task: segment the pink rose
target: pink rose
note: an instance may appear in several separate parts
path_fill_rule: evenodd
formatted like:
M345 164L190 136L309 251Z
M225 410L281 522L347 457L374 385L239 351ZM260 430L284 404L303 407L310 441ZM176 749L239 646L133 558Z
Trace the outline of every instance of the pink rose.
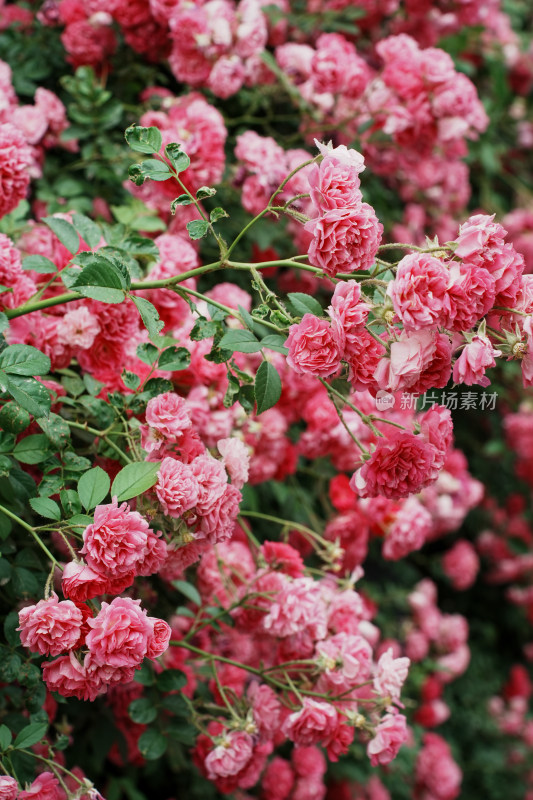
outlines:
M77 644L80 638L83 619L81 612L71 600L59 601L57 596L54 592L48 599L41 600L35 605L24 608L19 612L19 628L22 645L42 655L49 655L56 656L65 651L73 649Z
M301 709L289 715L283 724L282 731L287 738L298 745L306 746L327 742L334 733L339 723L339 718L337 710L332 704L305 697Z
M217 440L217 448L223 459L223 463L231 479L233 486L240 490L248 480L250 457L250 450L243 441L234 437Z
M372 766L385 765L391 762L396 756L401 746L407 739L407 734L406 719L403 715L399 714L388 713L381 719L376 728L376 733L374 737L367 745L367 752Z
M51 692L55 691L65 697L75 697L81 700L88 700L92 701L101 693L102 683L87 672L85 665L80 663L72 651L68 655L62 656L52 661L47 661L42 665L44 681Z
M154 634L154 623L140 607L140 600L135 601L128 598L116 598L109 604L104 601L96 618L87 620L91 630L86 638L86 644L96 664L120 667L138 667L147 654L149 643Z
M17 782L14 778L7 776L0 776L0 800L16 800L18 793L18 786Z
M205 767L207 771L207 776L210 780L235 775L245 768L253 756L253 741L250 735L242 731L230 731L222 735L220 743L212 750L208 754L205 760Z
M120 579L137 571L138 564L142 561L148 549L149 536L153 535L146 520L137 512L130 510L127 503L122 503L119 507L117 501L114 497L111 504L97 506L94 512L94 523L88 526L83 533L84 545L80 552L84 555L90 568L111 578Z
M412 253L406 256L399 262L395 279L388 284L387 293L391 298L394 309L406 330L418 330L428 328L435 328L442 324L449 310L450 304L447 292L449 277L449 271L443 262L427 254Z
M392 700L399 700L402 687L407 677L408 671L410 664L410 659L406 657L394 658L392 647L386 650L380 657L376 666L374 677L374 688L382 696L390 696Z
M328 312L330 316L344 332L345 338L345 354L350 354L352 346L357 352L357 344L366 323L370 308L367 303L360 301L361 293L360 285L354 280L339 282L336 286Z
M313 167L309 174L310 196L319 214L324 213L331 209L343 209L353 207L362 202L362 197L360 189L360 181L357 169L349 164L345 164L328 155L320 164Z
M221 496L217 497L209 507L204 507L203 513L199 515L196 536L200 538L207 538L213 543L224 542L232 536L239 511L239 506L242 499L242 493L232 484L227 484Z
M60 786L58 779L50 772L42 772L33 782L28 790L21 791L17 800L65 800L66 796L64 791Z
M322 216L307 222L304 227L311 234L312 239L308 252L312 264L323 269L326 274L333 278L339 272L350 272L369 269L373 263L381 241L383 226L378 221L373 208L365 203L361 203L353 208L331 209Z
M319 691L330 692L338 694L367 680L370 674L370 664L372 656L372 649L367 640L361 636L340 632L316 645L316 660L322 671L319 683Z
M107 592L108 581L105 576L91 569L83 563L72 561L67 564L62 575L62 589L65 596L77 602L81 602L103 594Z
M382 388L395 392L400 389L404 390L409 388L421 379L422 375L429 366L436 350L437 343L434 331L430 330L422 330L411 332L403 331L397 341L393 341L390 346L390 357L380 359L374 374L375 382Z
M383 557L388 560L397 560L417 550L421 549L432 529L432 518L430 512L414 497L408 497L402 504L388 530L383 543L382 552Z
M461 383L468 385L478 384L484 387L490 385L490 381L485 374L485 370L496 365L495 358L502 355L501 351L495 349L489 339L484 335L476 334L465 346L460 356L456 361L453 370L453 381L458 384Z
M415 790L420 797L433 797L439 800L455 800L460 793L462 778L462 771L453 759L449 746L443 738L433 733L426 733L423 738L423 746L418 755L415 766Z
M462 590L470 588L475 581L480 565L479 557L473 545L466 540L462 539L457 541L444 555L442 561L443 570L450 579L455 589Z
M286 342L289 352L287 356L287 364L299 374L309 374L321 377L326 377L336 372L340 365L344 344L344 338L341 330L334 326L328 321L319 318L310 313L306 313L300 322L290 326L288 338Z
M165 457L161 463L155 488L156 494L165 514L178 519L186 512L194 508L198 500L199 492L199 484L190 465L185 464L171 457Z
M372 455L352 477L350 483L351 488L361 497L376 497L381 495L388 498L396 499L417 493L436 479L434 466L436 455L436 449L421 437L398 429L387 431L387 436L379 439Z
M25 198L30 180L28 168L32 162L32 155L22 133L11 123L0 124L0 218L14 210L21 200Z
M148 620L153 623L153 634L148 643L148 647L146 655L149 659L154 659L158 658L167 650L172 632L170 627L167 622L159 618L149 617Z

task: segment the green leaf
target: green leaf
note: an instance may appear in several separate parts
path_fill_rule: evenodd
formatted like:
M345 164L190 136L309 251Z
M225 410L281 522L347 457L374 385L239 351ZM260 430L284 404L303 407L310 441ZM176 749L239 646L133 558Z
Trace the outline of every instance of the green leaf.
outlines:
M66 516L69 517L79 514L81 511L81 502L78 493L72 489L60 490L60 500Z
M153 729L147 729L140 737L138 741L138 747L141 754L146 760L155 760L161 757L166 751L168 744L167 739L159 732Z
M159 350L155 346L150 343L144 343L137 346L136 353L137 357L146 364L151 365L156 362L158 358Z
M108 494L110 487L110 477L103 469L97 466L89 470L83 475L78 482L78 492L82 505L86 510L90 510L94 508L102 502Z
M76 213L72 217L72 221L75 228L87 245L92 249L98 245L102 237L102 233L98 224L88 217L82 214Z
M155 181L165 181L172 177L172 175L166 163L155 159L147 159L141 163L130 166L129 171L130 180L138 186L142 185L147 178Z
M200 317L193 327L190 333L190 339L194 341L200 341L204 339L213 337L217 332L219 327L217 323L207 319L204 317Z
M181 173L189 167L190 163L190 158L181 149L181 145L177 143L170 143L165 148L165 154L168 159L177 173Z
M21 344L15 344L4 349L0 356L0 368L9 374L28 376L45 375L50 371L51 365L50 358L37 349L29 345Z
M166 692L177 691L183 688L187 683L187 675L180 670L176 669L167 669L160 673L157 679L157 686L161 691Z
M152 686L155 682L155 677L153 667L151 661L147 659L145 659L140 668L141 669L136 670L134 677L135 682L139 683L145 686Z
M186 227L189 234L189 236L192 240L196 240L202 238L207 234L209 227L208 222L204 220L194 220L187 223Z
M128 389L135 390L139 387L141 381L138 375L124 369L121 374L121 377L124 384Z
M11 647L18 647L20 644L20 637L17 629L19 626L19 619L17 611L11 611L5 618L3 627L6 640Z
M228 350L232 352L252 353L261 351L261 344L252 332L244 329L239 329L235 330L228 330L217 345L222 349Z
M61 450L70 442L70 429L66 421L60 416L54 413L50 413L48 417L39 418L36 420L40 427L51 442Z
M74 226L69 222L59 217L43 217L42 220L53 232L59 240L71 254L76 254L80 247L80 238Z
M289 293L287 296L296 313L301 316L305 315L307 313L311 313L317 316L323 316L323 310L319 302L315 298L303 293L295 292L297 293Z
M167 735L172 739L187 746L192 747L196 741L198 733L197 729L193 725L172 720L167 729Z
M199 200L216 195L216 190L217 189L205 186L201 186L196 193L196 198Z
M177 580L172 582L173 586L181 592L185 596L194 604L198 606L202 605L201 597L198 591L194 585L185 581L181 580Z
M210 212L210 221L213 223L217 221L222 218L228 217L229 216L225 210L221 207L217 207Z
M131 702L128 708L128 713L133 722L140 724L148 724L153 721L157 716L157 710L149 698L143 697Z
M10 746L12 739L12 735L10 729L5 725L0 725L0 750L4 751Z
M183 194L176 198L171 202L170 210L172 215L175 215L178 206L186 206L194 203L194 199L190 197L186 194Z
M162 146L162 137L160 132L156 126L146 127L132 125L125 130L125 138L129 146L133 151L147 154L158 153Z
M149 335L152 340L156 340L160 338L160 331L164 328L164 323L160 320L158 311L154 305L149 301L142 297L132 295L131 298L139 311L143 322L148 331Z
M6 431L17 434L26 429L30 423L30 416L27 411L11 401L5 404L0 411L0 427Z
M116 263L100 255L90 254L92 257L89 263L84 267L71 284L69 288L74 289L83 295L107 303L121 303L125 298L125 290L129 289L131 281L127 267Z
M158 364L158 368L169 371L179 371L189 367L191 360L191 354L186 348L182 347L171 346L163 351L159 357Z
M57 503L48 497L39 497L35 498L30 498L29 502L32 509L41 516L47 519L53 519L57 521L61 520L61 511Z
M57 266L49 259L40 255L31 255L23 259L22 264L23 269L32 271L43 274L50 274L57 271Z
M151 488L157 482L157 476L160 466L160 462L136 462L127 465L118 473L113 482L111 490L111 497L117 496L118 503L136 497Z
M12 587L15 594L19 597L24 597L35 596L38 592L42 592L42 585L40 586L33 572L30 571L22 567L17 566L13 568L12 577Z
M4 312L0 312L0 333L1 333L9 328L9 321L6 314Z
M32 723L21 730L15 740L13 746L16 749L27 749L40 741L45 736L48 729L48 723Z
M272 350L287 355L288 349L285 345L286 337L275 335L277 334L271 334L264 337L261 341L261 347Z
M257 372L254 385L255 397L257 405L257 415L272 407L277 403L281 395L282 385L279 375L273 365L267 361L263 361L260 366Z
M50 444L48 438L42 434L32 434L19 441L15 447L13 453L14 457L23 464L36 464L40 463L48 458L50 454Z
M31 414L36 417L43 417L48 415L50 411L51 403L50 395L48 389L38 381L32 378L26 378L19 376L11 376L7 382L7 390L16 402Z

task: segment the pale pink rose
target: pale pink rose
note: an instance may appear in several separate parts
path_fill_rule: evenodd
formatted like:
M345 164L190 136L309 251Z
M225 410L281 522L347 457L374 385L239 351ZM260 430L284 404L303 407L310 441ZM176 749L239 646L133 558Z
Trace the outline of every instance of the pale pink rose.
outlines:
M341 209L355 206L362 202L362 195L360 189L360 181L357 168L348 164L344 164L331 156L326 156L319 165L314 165L309 174L309 191L311 199L318 213L324 213L331 209Z
M167 650L172 632L168 623L161 619L153 617L148 617L148 620L153 623L153 634L149 640L146 655L149 659L154 659L158 658Z
M377 663L374 678L374 688L382 696L390 696L392 700L399 700L402 687L407 677L408 671L410 664L410 659L405 657L394 658L392 646L386 650L380 657Z
M36 145L43 139L48 127L48 122L42 111L38 107L26 105L15 108L10 117L10 121L22 132L26 141L30 145Z
M499 223L494 222L495 214L489 215L478 214L471 217L464 223L460 227L458 236L456 240L457 246L454 253L461 258L471 257L472 255L480 253L484 248L502 244L507 232Z
M360 338L362 330L365 326L370 308L367 303L361 301L361 292L360 285L354 280L342 281L337 284L327 314L344 330L345 340L344 352L349 355L353 346L357 349L357 343Z
M66 565L62 575L62 590L65 596L77 602L82 602L86 600L106 593L108 584L107 578L102 574L91 569L85 564L80 562L72 561Z
M123 503L119 506L117 501L114 497L112 503L95 507L94 523L88 526L83 533L84 545L80 552L84 555L90 568L110 578L121 578L137 572L138 566L147 554L149 538L153 535L146 520L137 511L131 511L127 503Z
M375 382L382 388L395 392L399 390L406 390L420 380L423 372L429 367L437 346L437 340L433 330L419 330L411 332L403 331L397 341L393 341L390 346L390 358L381 358L374 373Z
M318 664L322 671L319 683L319 691L330 692L334 694L338 694L367 680L370 674L370 664L372 656L372 649L367 640L361 636L341 632L317 644L315 655Z
M100 331L100 326L97 317L91 313L86 306L82 306L67 312L62 318L58 327L58 340L63 344L83 349L87 349L91 347L96 337Z
M211 780L235 775L243 770L251 760L253 755L253 741L250 735L242 731L231 731L223 733L220 743L208 753L204 763L207 771L207 777Z
M322 597L320 585L311 578L304 577L291 580L285 576L280 575L283 579L280 590L272 600L268 614L263 620L263 627L271 636L286 637L309 630L316 639L324 639L327 630L326 613L326 608Z
M57 778L50 772L43 772L36 778L28 789L20 792L18 796L18 800L65 800L66 795L64 791L61 787Z
M165 514L172 517L178 518L195 507L199 497L199 484L190 465L185 464L171 457L165 457L161 463L155 488L156 494Z
M486 315L495 303L496 295L496 281L489 271L482 267L465 263L460 265L454 264L450 267L448 290L450 305L449 315L444 322L445 327L453 331L467 331L479 320Z
M470 588L475 581L480 565L479 558L475 549L471 543L466 540L462 539L457 541L444 555L442 561L443 570L450 579L454 587L459 590L464 590Z
M16 800L18 793L18 786L17 782L14 778L7 776L0 776L0 800Z
M241 490L248 479L250 458L250 449L242 440L232 437L218 440L217 444L217 448L220 454L223 458L223 463L231 479L232 485Z
M394 309L406 330L416 330L439 327L448 316L450 305L447 291L449 272L444 262L427 254L413 253L403 257L398 266L395 279L388 284L387 293L391 298Z
M340 365L344 346L344 337L341 329L333 325L328 321L317 317L310 313L306 313L300 322L290 326L288 338L286 344L289 350L287 357L287 362L292 369L299 374L309 374L321 377L326 377L336 372Z
M281 730L288 739L298 745L307 746L327 742L333 735L339 724L339 716L337 710L332 704L322 701L318 701L305 696L300 710L289 715L285 720Z
M81 700L88 700L93 701L102 691L102 682L88 674L84 664L81 664L72 651L67 655L42 663L43 679L51 693L55 691L65 697L76 697Z
M396 756L401 746L408 738L406 719L402 714L396 714L388 713L381 719L376 728L376 733L373 739L367 744L367 752L372 766L385 765L391 762Z
M453 424L450 410L435 404L432 408L420 416L418 420L420 427L422 437L435 448L435 458L433 466L433 477L437 477L438 472L443 466L448 452L453 440Z
M156 438L164 441L173 442L179 441L184 432L191 427L191 423L184 398L172 392L167 392L153 398L148 402L146 410L146 421L149 427L157 431Z
M0 124L0 218L14 210L21 200L25 198L30 181L29 168L33 161L31 151L27 144L23 135L15 126L9 123Z
M378 220L372 207L364 202L353 208L331 209L322 216L307 222L304 227L313 236L308 252L312 264L323 269L326 274L333 278L338 272L351 272L368 269L372 266L381 241L383 227Z
M335 95L343 92L351 98L360 97L370 79L370 70L366 62L358 55L354 45L341 34L333 33L326 33L319 36L316 43L316 51L311 63L311 79L314 90L317 94L331 93Z
M470 386L476 384L486 387L490 384L490 380L485 374L485 370L496 365L495 358L502 355L501 351L495 349L487 336L483 335L477 334L466 345L462 351L460 356L456 361L453 370L453 381L458 384L463 383Z
M355 472L350 481L351 488L361 497L376 497L380 495L393 499L409 496L418 492L436 479L435 468L436 448L419 436L397 429L387 432L387 436L379 439L376 447L369 460L365 462L361 468Z
M56 656L65 651L73 649L77 644L80 638L83 619L81 612L71 600L59 601L57 594L53 593L48 599L41 600L35 605L23 608L19 613L19 632L22 645L42 655L49 655Z
M234 55L224 56L216 61L210 73L207 85L214 95L221 98L226 99L240 90L244 82L245 76L245 69L242 61L238 55Z
M413 552L422 548L432 528L432 517L428 510L414 497L408 497L398 511L386 534L383 544L382 553L384 558L390 560L397 560Z
M254 720L259 729L260 734L267 739L271 739L279 728L282 707L275 692L268 685L255 683L250 685L248 692L249 699L250 697Z
M206 292L206 296L218 302L237 310L239 305L243 307L246 311L250 312L252 307L252 298L249 293L233 283L229 282L222 282L217 284L213 288Z
M225 469L223 463L209 455L205 454L196 457L190 464L190 468L198 483L199 491L196 507L197 513L201 515L207 514L213 507L216 502L221 498L225 491L227 486L227 474Z
M150 641L154 634L154 623L140 607L140 600L135 601L128 598L116 598L109 604L104 601L96 618L87 620L91 630L86 638L86 644L96 664L120 667L138 667L146 655Z
M455 800L460 794L462 778L462 771L453 759L449 746L443 738L433 733L425 733L423 739L423 745L418 755L415 766L415 781L417 796L439 800Z

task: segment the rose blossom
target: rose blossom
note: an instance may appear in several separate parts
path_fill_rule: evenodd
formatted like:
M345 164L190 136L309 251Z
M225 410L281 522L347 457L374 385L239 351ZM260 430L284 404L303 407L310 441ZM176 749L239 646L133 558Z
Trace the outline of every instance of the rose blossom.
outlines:
M65 800L65 793L61 787L57 778L50 772L42 772L33 782L28 790L21 791L18 796L18 800Z
M326 377L336 372L340 365L344 344L344 338L341 331L327 320L321 319L310 313L306 313L299 323L290 326L288 338L286 342L289 352L287 356L287 362L292 369L299 374L309 374L321 377Z
M362 202L362 197L360 189L360 180L358 176L358 170L350 164L345 164L330 156L326 156L320 164L313 167L309 174L310 197L319 213L324 213L331 209L337 208L341 209L355 206Z
M407 677L408 671L410 664L410 659L405 657L394 658L392 647L386 650L380 657L377 664L374 679L374 687L378 693L384 696L389 695L392 700L399 700L402 687Z
M223 463L231 479L232 483L237 489L241 489L248 480L250 457L250 450L244 442L235 437L231 437L217 440L217 448L223 459Z
M383 226L379 222L372 207L364 202L353 208L331 209L322 216L307 222L304 227L311 234L312 239L308 252L312 264L323 269L326 274L333 278L338 272L350 272L369 269L373 263L381 241Z
M94 700L102 690L102 683L87 672L85 665L79 662L72 650L68 655L62 656L52 661L47 661L42 665L43 673L43 679L51 693L55 691L65 697L75 697L81 700Z
M450 579L454 587L459 590L464 590L470 588L475 581L480 565L479 558L473 545L466 540L462 539L457 541L444 555L442 561L443 570Z
M250 735L243 731L231 731L223 734L216 747L209 752L205 760L205 766L209 780L236 775L250 762L253 754L253 741Z
M407 735L406 718L401 714L388 713L381 719L376 728L376 734L372 740L367 744L367 752L372 766L384 765L390 763L396 756L400 747L407 739Z
M280 574L283 579L282 587L271 601L269 612L263 621L263 627L270 635L283 638L310 629L317 639L323 639L327 631L326 608L321 595L321 586L311 578L298 578L292 581L284 575Z
M42 655L49 655L56 656L65 651L73 649L80 638L82 621L82 613L71 600L58 601L58 597L54 592L49 598L40 600L37 604L24 608L19 612L20 632L22 645Z
M67 312L60 321L58 328L58 341L69 346L84 349L90 348L100 331L100 325L96 316L85 306L80 307Z
M157 496L165 514L172 517L178 518L188 511L194 508L198 500L199 492L199 485L190 465L185 464L171 457L165 457L161 463L155 488Z
M465 346L460 356L455 363L453 370L453 379L454 383L463 383L469 386L476 384L486 387L490 384L490 379L484 374L487 368L495 366L495 358L502 355L501 351L495 349L487 336L480 334L476 334Z
M105 576L91 569L83 563L74 561L68 563L65 567L62 577L62 590L65 596L77 602L82 602L107 592L108 581Z
M395 516L387 532L383 543L382 552L383 557L388 560L397 560L417 550L421 549L432 529L432 518L430 512L421 504L417 498L410 496L402 504Z
M372 649L368 641L361 636L341 632L317 644L316 649L317 662L323 671L319 682L320 686L337 694L361 683L367 679L370 673L370 662L372 655Z
M425 328L435 328L441 324L449 311L449 300L447 292L449 273L444 263L438 259L426 254L413 253L406 256L399 262L395 279L388 284L387 293L391 298L395 312L402 322L406 330L419 330Z
M367 303L361 301L361 291L359 283L353 280L339 282L336 286L327 312L333 321L334 319L344 332L345 338L345 352L349 353L351 346L356 346L366 322L370 308Z
M83 533L84 545L80 552L84 555L89 567L111 578L124 578L136 575L138 566L143 560L148 548L149 537L153 535L146 520L137 512L131 511L127 503L122 503L119 507L116 496L110 504L96 506L94 513L94 523L88 526Z
M146 656L150 641L154 634L154 623L140 607L140 600L135 601L129 598L116 598L109 604L104 601L96 618L87 620L91 630L86 638L86 644L96 664L103 666L107 665L121 667L137 667Z
M158 658L167 650L172 632L168 623L161 619L153 617L148 617L148 619L153 625L153 636L148 640L147 658L154 659Z
M0 124L0 218L14 210L19 203L26 195L30 180L28 169L32 162L32 154L21 131L9 123Z
M298 745L307 746L326 742L334 733L339 723L338 712L332 704L305 697L300 710L289 715L283 724L282 731L287 738Z
M351 477L350 486L360 497L376 497L381 495L393 499L404 497L418 492L437 478L434 468L436 449L422 438L406 431L395 429L379 440L376 447L369 460Z
M16 800L18 792L18 786L17 782L14 778L7 776L0 776L0 800Z

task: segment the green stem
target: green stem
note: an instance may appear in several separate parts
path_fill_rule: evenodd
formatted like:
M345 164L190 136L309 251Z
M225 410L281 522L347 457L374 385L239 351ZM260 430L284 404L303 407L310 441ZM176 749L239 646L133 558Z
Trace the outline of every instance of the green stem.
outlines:
M100 431L85 424L79 423L69 420L65 420L70 427L91 433L93 436L100 438L123 459L128 463L133 463L133 460L128 456L111 440L105 435L105 432Z
M3 513L29 532L50 560L61 569L63 569L52 554L45 545L35 531L34 528L8 509L1 505L0 506L0 512Z

